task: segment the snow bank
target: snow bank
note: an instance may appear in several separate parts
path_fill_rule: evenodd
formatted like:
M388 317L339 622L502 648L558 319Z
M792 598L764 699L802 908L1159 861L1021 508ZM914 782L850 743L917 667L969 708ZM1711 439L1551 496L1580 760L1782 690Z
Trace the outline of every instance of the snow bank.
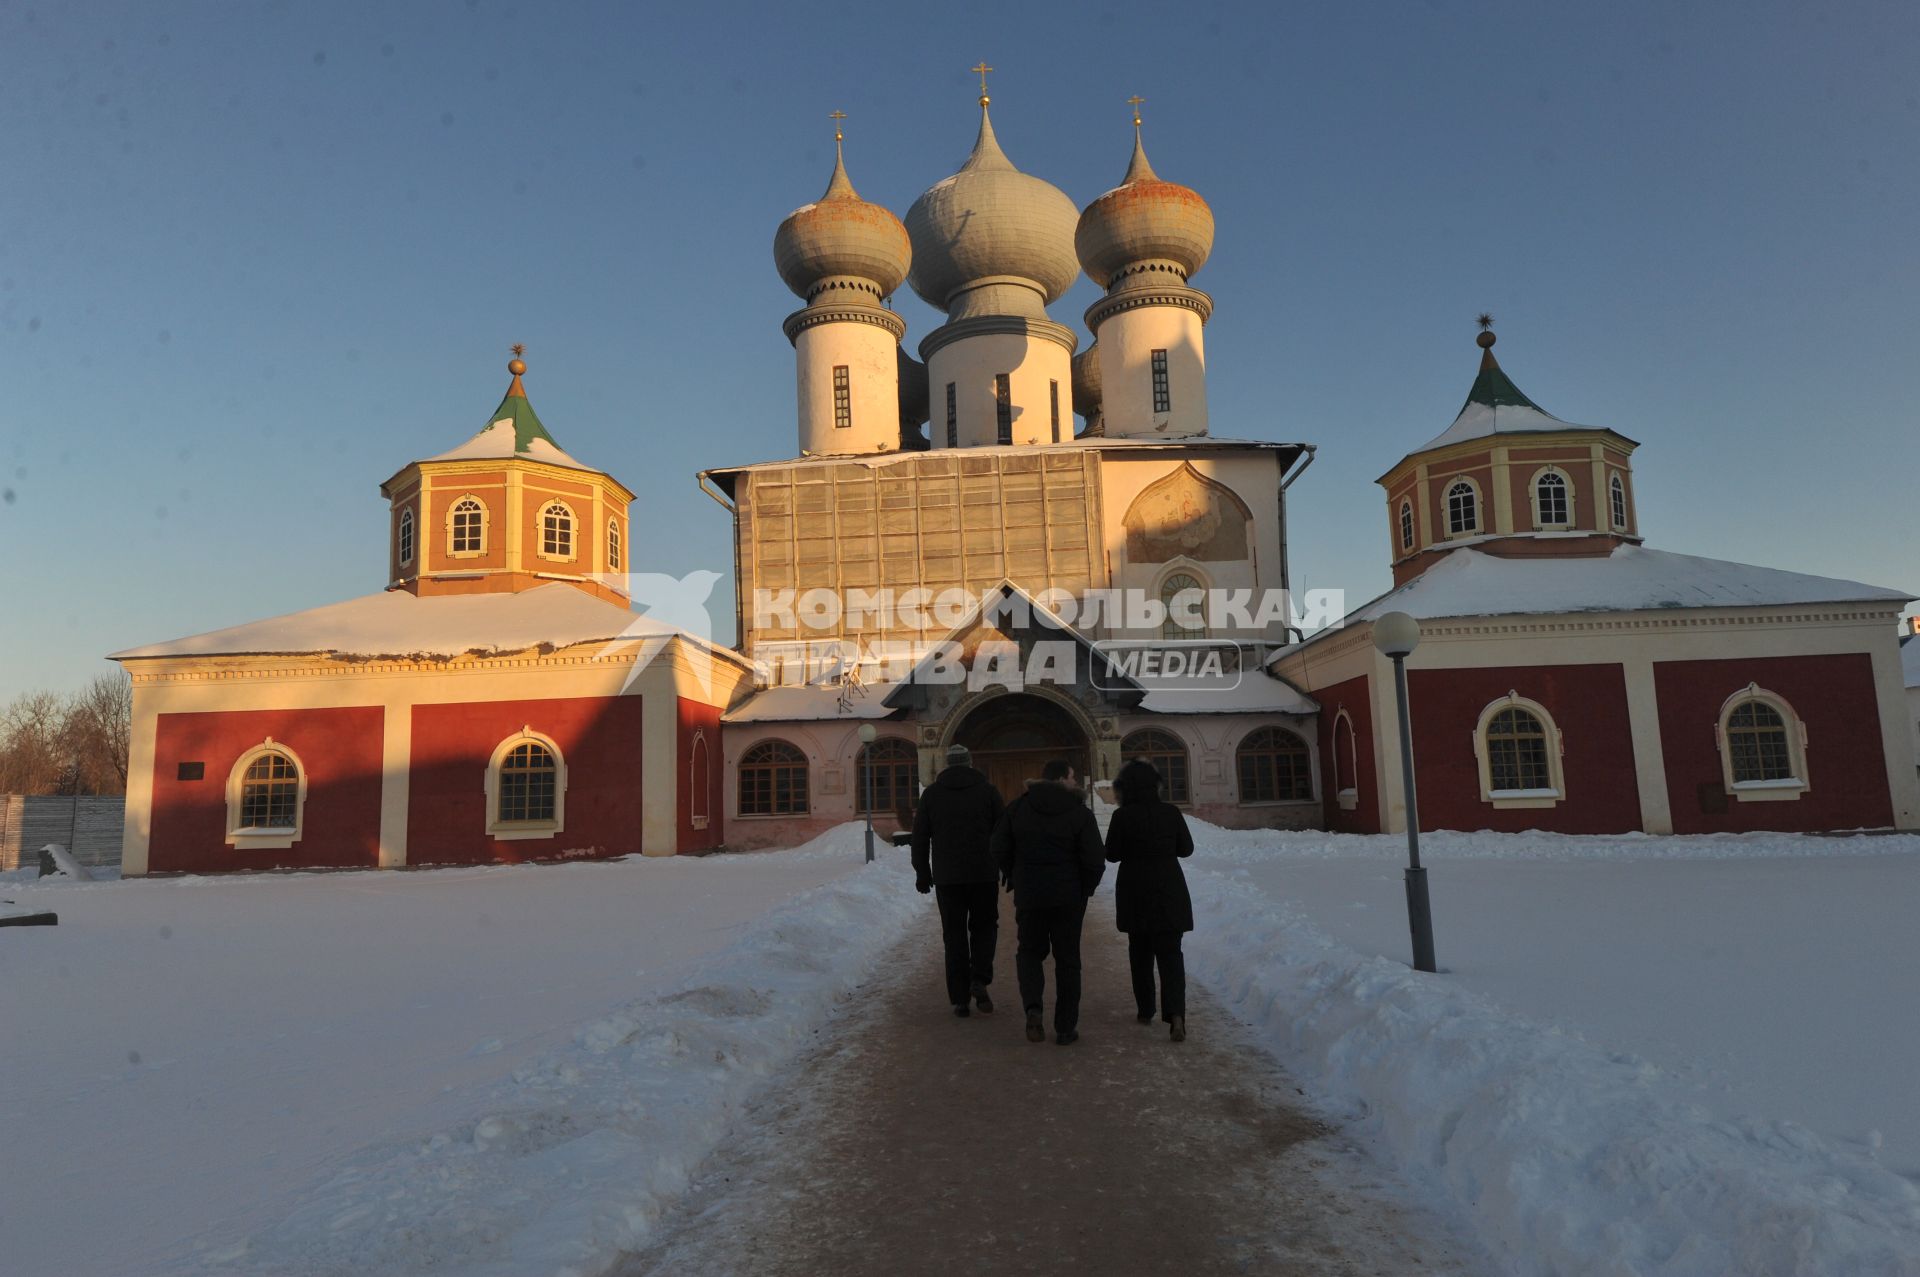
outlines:
M1809 835L1785 833L1745 833L1676 836L1629 833L1614 835L1570 835L1539 831L1516 833L1433 831L1419 834L1421 862L1456 859L1575 860L1719 860L1920 854L1920 834ZM1363 859L1404 863L1408 852L1404 835L1347 834L1321 831L1232 830L1189 819L1197 838L1205 837L1206 864L1264 865L1286 860Z
M1869 1157L1785 1121L1725 1120L1678 1098L1661 1069L1513 1013L1456 982L1335 944L1296 907L1249 881L1247 871L1211 872L1205 867L1251 856L1375 853L1332 835L1243 835L1203 828L1190 879L1198 923L1188 945L1190 970L1262 1032L1285 1063L1336 1118L1352 1122L1386 1157L1455 1208L1514 1272L1720 1277L1724 1274L1920 1274L1920 1189ZM1593 855L1634 843L1652 854L1770 854L1764 840L1745 840L1738 850L1711 839L1690 840L1580 840ZM1499 840L1484 835L1434 839L1439 856L1492 852ZM1830 840L1855 853L1907 839ZM1385 856L1394 840L1374 839Z
M366 1151L329 1181L310 1191L287 1219L205 1262L304 1274L421 1271L469 1274L601 1274L645 1240L660 1211L683 1193L690 1177L761 1083L800 1049L925 902L908 889L900 866L885 862L805 892L753 924L736 943L698 964L674 986L584 1026L571 1042L476 1096L471 1119L421 1139L398 1140ZM853 844L844 828L824 835L808 848L843 856Z

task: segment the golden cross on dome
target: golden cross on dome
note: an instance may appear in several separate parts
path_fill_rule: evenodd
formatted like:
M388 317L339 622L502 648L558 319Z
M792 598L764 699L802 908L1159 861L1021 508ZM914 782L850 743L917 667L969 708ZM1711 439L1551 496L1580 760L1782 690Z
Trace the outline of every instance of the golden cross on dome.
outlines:
M981 84L980 103L984 108L990 101L987 90L986 75L995 69L982 61L970 70L980 75Z
M836 109L829 113L829 118L834 121L834 139L837 143L843 140L840 122L848 117L845 112Z
M1135 95L1126 100L1133 111L1133 125L1137 130L1142 124L1139 106L1147 100L1142 96Z

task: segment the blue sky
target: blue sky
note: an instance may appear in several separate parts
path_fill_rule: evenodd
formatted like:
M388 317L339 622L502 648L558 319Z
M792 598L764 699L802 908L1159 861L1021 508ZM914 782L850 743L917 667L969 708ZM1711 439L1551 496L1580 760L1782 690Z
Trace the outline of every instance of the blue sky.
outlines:
M794 453L793 359L779 322L794 306L770 260L773 228L826 184L833 108L846 110L848 169L862 194L899 212L964 158L975 132L973 62L991 62L996 132L1011 159L1085 203L1119 180L1130 145L1125 98L1141 93L1155 168L1207 196L1219 225L1213 258L1194 281L1217 300L1208 335L1210 409L1216 434L1319 444L1291 505L1295 582L1369 597L1387 585L1387 523L1373 478L1452 419L1476 369L1473 314L1493 311L1506 370L1548 412L1634 436L1642 528L1658 547L1919 589L1920 279L1913 238L1920 193L1920 10L1910 5L967 5L513 5L456 2L401 5L0 4L5 180L0 183L0 488L0 700L32 686L77 686L114 650L379 590L387 524L377 482L477 431L503 392L508 345L527 343L529 396L563 447L634 486L635 567L673 573L727 565L729 522L693 482L696 469ZM897 300L916 346L935 318L904 290ZM1084 279L1052 314L1073 325L1095 292Z

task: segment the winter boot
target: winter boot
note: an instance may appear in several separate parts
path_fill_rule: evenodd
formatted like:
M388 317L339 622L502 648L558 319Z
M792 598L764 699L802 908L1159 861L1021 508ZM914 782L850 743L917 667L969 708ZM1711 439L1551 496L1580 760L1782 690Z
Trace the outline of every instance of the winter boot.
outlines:
M1043 1042L1046 1036L1043 1024L1042 1009L1038 1007L1028 1007L1026 1011L1025 1033L1028 1041L1036 1043Z
M1074 1030L1067 1030L1058 1033L1056 1037L1056 1044L1063 1046L1070 1045L1078 1040L1079 1034Z
M967 1004L963 1003L953 1003L953 1013L958 1018L968 1018L970 1015L970 1010Z
M1186 1033L1184 1016L1175 1016L1170 1018L1170 1040L1177 1043L1186 1041Z
M994 1007L986 986L982 984L976 983L971 986L971 993L978 1010L983 1014L992 1014Z

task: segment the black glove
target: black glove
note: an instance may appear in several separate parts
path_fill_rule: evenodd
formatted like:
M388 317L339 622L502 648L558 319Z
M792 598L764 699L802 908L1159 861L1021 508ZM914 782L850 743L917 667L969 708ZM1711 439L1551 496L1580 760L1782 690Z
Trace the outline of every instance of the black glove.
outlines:
M916 891L922 895L931 893L933 884L929 878L918 878L916 881Z

